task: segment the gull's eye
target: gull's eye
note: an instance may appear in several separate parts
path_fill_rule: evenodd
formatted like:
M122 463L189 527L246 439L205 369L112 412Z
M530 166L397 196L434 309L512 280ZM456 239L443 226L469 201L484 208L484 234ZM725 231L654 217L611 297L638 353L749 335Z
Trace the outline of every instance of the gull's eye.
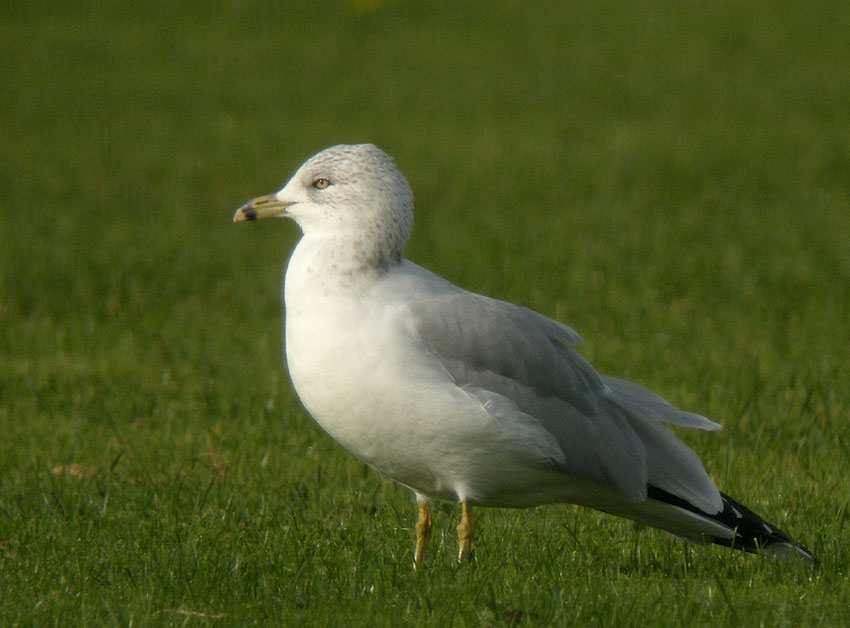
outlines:
M325 178L317 178L312 182L312 186L317 189L321 190L325 189L330 185L330 181Z

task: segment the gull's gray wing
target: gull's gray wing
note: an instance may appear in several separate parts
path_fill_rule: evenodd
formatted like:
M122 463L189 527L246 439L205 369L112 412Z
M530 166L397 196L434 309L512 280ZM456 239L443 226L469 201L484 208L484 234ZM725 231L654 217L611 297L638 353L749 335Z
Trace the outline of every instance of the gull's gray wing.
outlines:
M719 494L695 454L659 422L710 430L721 427L699 415L679 411L660 397L639 386L622 380L600 376L570 345L582 340L574 330L525 308L456 289L407 303L414 327L426 347L438 358L457 384L485 401L495 393L513 403L519 411L534 418L557 442L565 457L558 467L566 473L614 487L634 502L646 499L647 483L687 500L708 513L722 508Z

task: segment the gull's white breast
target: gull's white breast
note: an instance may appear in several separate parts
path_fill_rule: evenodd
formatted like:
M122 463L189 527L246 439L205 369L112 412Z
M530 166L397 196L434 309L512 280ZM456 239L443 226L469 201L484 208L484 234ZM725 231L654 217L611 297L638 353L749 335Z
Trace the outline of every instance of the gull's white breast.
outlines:
M529 466L529 461L544 458L554 446L550 435L513 416L515 407L506 408L507 416L500 417L469 392L456 385L437 357L426 349L413 328L404 302L425 285L429 292L458 289L407 261L382 274L373 271L341 277L317 268L319 255L302 239L287 268L285 288L287 364L295 388L306 409L331 437L366 463L425 496L513 504L524 499L513 494L522 476L555 474ZM397 298L390 297L401 287L407 294ZM533 501L545 501L545 489Z

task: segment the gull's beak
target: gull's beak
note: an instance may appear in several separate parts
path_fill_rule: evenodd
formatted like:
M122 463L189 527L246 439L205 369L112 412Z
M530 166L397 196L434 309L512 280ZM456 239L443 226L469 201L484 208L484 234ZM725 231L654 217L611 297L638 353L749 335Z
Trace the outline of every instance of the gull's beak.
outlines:
M269 195L256 198L246 203L235 212L233 219L234 222L250 221L273 217L288 216L286 209L294 203L290 201L281 201L274 195Z

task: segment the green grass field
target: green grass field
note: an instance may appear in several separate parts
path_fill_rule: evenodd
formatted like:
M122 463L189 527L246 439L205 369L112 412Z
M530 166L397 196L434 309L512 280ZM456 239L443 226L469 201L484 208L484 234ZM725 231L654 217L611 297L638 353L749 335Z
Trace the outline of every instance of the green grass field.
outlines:
M0 8L0 570L0 625L7 626L845 626L850 622L850 28L846 3L635 2L598 3L357 1L76 3L11 0ZM373 141L395 157L417 196L417 224L406 256L467 288L531 307L576 327L586 340L580 351L602 372L639 381L676 403L725 424L721 434L685 434L718 486L807 544L822 560L818 571L712 547L695 547L659 532L563 504L525 511L481 510L474 563L454 564L458 508L445 504L435 510L435 535L426 570L411 570L416 510L411 494L361 464L323 434L300 406L289 384L281 349L280 273L298 234L290 223L232 225L231 214L245 199L276 190L305 158L331 143Z

